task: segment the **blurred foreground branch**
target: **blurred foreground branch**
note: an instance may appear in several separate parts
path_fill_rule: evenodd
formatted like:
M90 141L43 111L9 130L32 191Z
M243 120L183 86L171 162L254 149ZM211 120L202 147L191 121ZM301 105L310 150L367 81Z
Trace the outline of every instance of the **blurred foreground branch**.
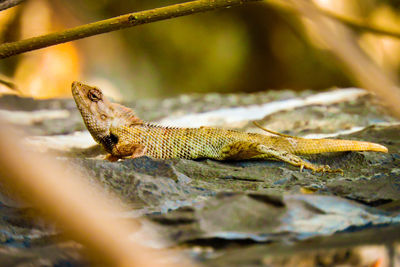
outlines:
M109 19L75 27L62 31L18 41L10 43L0 44L0 59L5 58L25 52L34 50L91 36L121 29L158 21L191 14L218 9L231 7L240 5L246 2L261 1L259 0L199 0L189 2L138 12L128 14Z
M336 20L331 19L325 16L308 0L290 0L294 7L305 17L309 19L313 28L329 48L344 64L353 75L357 82L364 88L374 93L380 97L397 118L400 118L400 89L392 77L390 77L363 52L357 43L354 37L349 30Z
M21 3L26 0L2 0L4 1L0 1L0 11L13 7Z
M400 31L395 31L387 29L377 25L372 25L368 24L364 21L362 21L353 17L346 16L324 9L314 6L321 14L339 21L346 25L358 30L370 32L372 33L384 35L396 38L400 38ZM296 9L287 2L282 0L264 0L269 5L282 11L294 13L298 13L298 10Z
M22 138L17 138L15 132L0 119L0 179L2 187L7 189L14 193L17 192L19 197L42 212L50 219L56 222L58 226L62 227L67 235L85 245L90 252L92 257L103 266L139 266L144 267L161 266L165 267L172 266L159 259L160 254L145 248L128 239L136 229L126 221L118 220L116 216L122 209L117 200L104 197L94 184L89 184L79 173L71 171L65 172L67 168L58 161L33 152L24 144ZM191 266L185 262L184 266Z

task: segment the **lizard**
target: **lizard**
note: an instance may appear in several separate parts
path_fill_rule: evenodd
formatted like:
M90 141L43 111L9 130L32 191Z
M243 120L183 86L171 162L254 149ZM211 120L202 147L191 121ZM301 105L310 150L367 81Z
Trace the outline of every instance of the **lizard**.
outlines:
M281 134L258 126L270 134L270 135L209 127L191 128L167 127L144 121L137 117L132 109L119 104L110 102L103 94L99 88L91 86L78 82L72 82L72 94L88 130L96 142L100 144L109 153L105 158L110 161L116 161L120 159L147 156L154 158L165 159L179 158L186 159L193 159L208 158L216 160L246 160L257 159L282 161L298 167L301 171L305 168L315 172L344 172L340 169L331 169L329 165L317 165L303 159L298 155L323 153L328 152L357 151L371 151L388 153L388 149L382 145L374 143L361 141L333 139L310 139Z

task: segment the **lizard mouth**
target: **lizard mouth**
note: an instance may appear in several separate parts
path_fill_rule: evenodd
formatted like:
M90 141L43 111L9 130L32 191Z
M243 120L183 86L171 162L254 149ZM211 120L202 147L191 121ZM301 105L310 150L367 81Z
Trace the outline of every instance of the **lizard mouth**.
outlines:
M72 90L72 93L74 97L80 95L80 91L82 90L82 84L80 82L74 81L71 86Z
M81 110L86 103L85 98L86 93L82 83L75 81L72 84L71 88L72 94L78 108Z

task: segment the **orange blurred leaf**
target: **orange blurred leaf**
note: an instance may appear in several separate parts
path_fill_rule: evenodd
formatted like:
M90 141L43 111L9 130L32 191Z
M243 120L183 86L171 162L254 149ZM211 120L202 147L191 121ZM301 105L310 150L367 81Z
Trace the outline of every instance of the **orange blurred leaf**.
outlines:
M29 53L23 55L17 65L15 75L15 80L22 93L26 95L38 98L63 97L70 96L70 85L71 81L79 78L81 71L81 61L77 49L73 43L66 43L41 50ZM60 28L56 26L61 24L55 13L51 8L47 0L30 0L23 8L21 19L21 34L23 39L55 31Z

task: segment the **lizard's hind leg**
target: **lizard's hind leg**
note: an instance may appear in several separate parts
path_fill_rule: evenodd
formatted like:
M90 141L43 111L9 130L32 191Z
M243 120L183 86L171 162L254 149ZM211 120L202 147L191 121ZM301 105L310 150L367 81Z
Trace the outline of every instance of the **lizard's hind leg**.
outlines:
M224 146L219 153L218 157L215 159L222 160L235 160L256 159L260 159L282 161L290 164L294 166L300 167L300 172L304 168L312 170L314 172L339 172L343 173L342 169L332 169L327 165L316 165L304 160L298 156L285 151L278 150L274 148L266 146L260 143L256 142L238 141L225 146Z
M285 151L280 151L270 147L264 146L266 145L258 144L257 149L260 153L259 155L252 157L258 159L265 159L281 161L288 163L294 166L300 167L300 172L304 168L312 170L314 174L314 172L338 172L343 173L343 170L339 169L332 169L327 165L319 165L313 164L303 159L298 156Z

